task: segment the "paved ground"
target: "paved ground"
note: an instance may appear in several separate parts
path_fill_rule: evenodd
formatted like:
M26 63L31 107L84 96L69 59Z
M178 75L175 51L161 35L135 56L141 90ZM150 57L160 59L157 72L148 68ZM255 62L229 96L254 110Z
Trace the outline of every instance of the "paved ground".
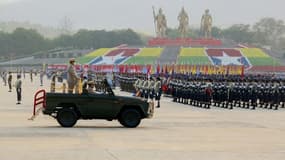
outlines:
M22 105L16 105L15 97L16 99L15 91L8 93L8 87L0 86L1 103L0 108L0 159L18 160L20 159L31 160L35 159L40 160L55 159L66 160L80 159L87 160L92 160L96 159L101 160L168 160L216 160L269 160L267 159L281 160L285 160L285 109L277 111L259 110L254 111L248 110L236 109L232 111L215 108L209 110L205 110L184 105L172 103L170 99L164 99L162 103L162 108L157 110L153 119L143 121L139 128L133 129L122 128L118 122L96 121L79 121L75 128L68 129L60 128L55 120L49 117L41 115L33 122L26 120L31 116L33 97L34 92L40 88L38 79L32 84L27 77L24 83L23 97L24 101Z

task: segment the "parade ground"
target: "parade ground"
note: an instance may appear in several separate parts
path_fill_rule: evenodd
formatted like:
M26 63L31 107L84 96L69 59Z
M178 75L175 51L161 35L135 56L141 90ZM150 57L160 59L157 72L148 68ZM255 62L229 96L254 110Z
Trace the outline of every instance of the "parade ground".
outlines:
M1 100L0 111L0 160L21 160L19 159L31 160L108 160L221 160L285 160L285 109L279 109L278 111L261 109L253 110L248 110L237 108L230 110L212 107L212 109L208 110L197 108L187 105L173 103L170 98L162 98L161 109L156 109L154 118L143 120L141 124L138 128L132 129L123 128L117 121L110 122L102 120L94 120L86 121L80 120L74 128L60 128L55 119L41 114L35 121L28 121L32 114L33 98L34 93L41 88L38 77L35 77L32 84L28 75L26 75L26 79L23 79L23 103L20 105L16 105L16 93L14 88L12 93L8 93L8 87L1 84L0 89ZM116 94L132 96L126 93L115 90ZM49 89L49 82L46 79L44 88Z

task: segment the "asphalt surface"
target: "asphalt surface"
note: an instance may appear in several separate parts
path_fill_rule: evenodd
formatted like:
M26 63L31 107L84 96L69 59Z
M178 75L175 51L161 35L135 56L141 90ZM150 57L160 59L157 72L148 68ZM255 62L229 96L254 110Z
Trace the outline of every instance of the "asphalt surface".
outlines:
M32 113L33 96L36 91L42 88L49 88L49 82L45 81L45 87L40 87L38 78L34 78L34 82L31 84L28 74L23 84L23 103L20 105L16 105L16 94L15 89L9 94L7 86L0 85L1 104L0 107L0 159L18 160L22 159L29 160L90 160L151 160L220 160L285 160L285 109L281 109L277 111L260 109L254 111L236 108L232 111L218 108L214 108L207 110L193 107L189 105L185 105L174 103L168 98L163 98L160 109L156 109L154 118L143 120L141 124L138 128L132 129L123 128L117 121L110 122L102 120L79 121L74 128L61 128L53 118L41 115L34 121L28 121ZM130 94L116 91L116 94L131 96Z

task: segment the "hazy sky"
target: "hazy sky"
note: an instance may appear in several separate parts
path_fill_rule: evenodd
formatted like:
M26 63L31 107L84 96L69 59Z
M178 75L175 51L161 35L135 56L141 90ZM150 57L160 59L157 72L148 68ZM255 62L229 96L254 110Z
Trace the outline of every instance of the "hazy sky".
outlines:
M248 24L252 24L263 17L273 17L279 19L285 20L285 14L284 12L285 0L139 0L56 0L0 0L0 21L28 21L32 23L37 23L50 26L58 27L63 17L67 16L73 23L73 28L103 29L112 30L110 29L132 28L139 31L146 32L153 32L154 24L153 25L152 5L156 8L162 7L168 21L168 26L173 27L177 27L178 25L177 17L183 5L190 16L190 25L199 26L201 17L205 9L209 8L214 20L214 25L221 27L239 23Z

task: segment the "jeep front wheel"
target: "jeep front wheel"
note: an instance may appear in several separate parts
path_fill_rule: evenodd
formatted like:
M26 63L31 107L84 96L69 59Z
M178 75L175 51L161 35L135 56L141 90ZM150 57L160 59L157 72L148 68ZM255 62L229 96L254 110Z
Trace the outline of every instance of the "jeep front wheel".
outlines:
M138 126L140 124L141 120L141 115L139 111L135 109L125 109L125 111L124 109L120 115L119 119L118 119L120 123L121 124L125 127L130 128L134 128Z
M59 124L63 127L73 127L76 123L78 119L78 117L75 111L71 109L63 109L59 111L56 118Z

